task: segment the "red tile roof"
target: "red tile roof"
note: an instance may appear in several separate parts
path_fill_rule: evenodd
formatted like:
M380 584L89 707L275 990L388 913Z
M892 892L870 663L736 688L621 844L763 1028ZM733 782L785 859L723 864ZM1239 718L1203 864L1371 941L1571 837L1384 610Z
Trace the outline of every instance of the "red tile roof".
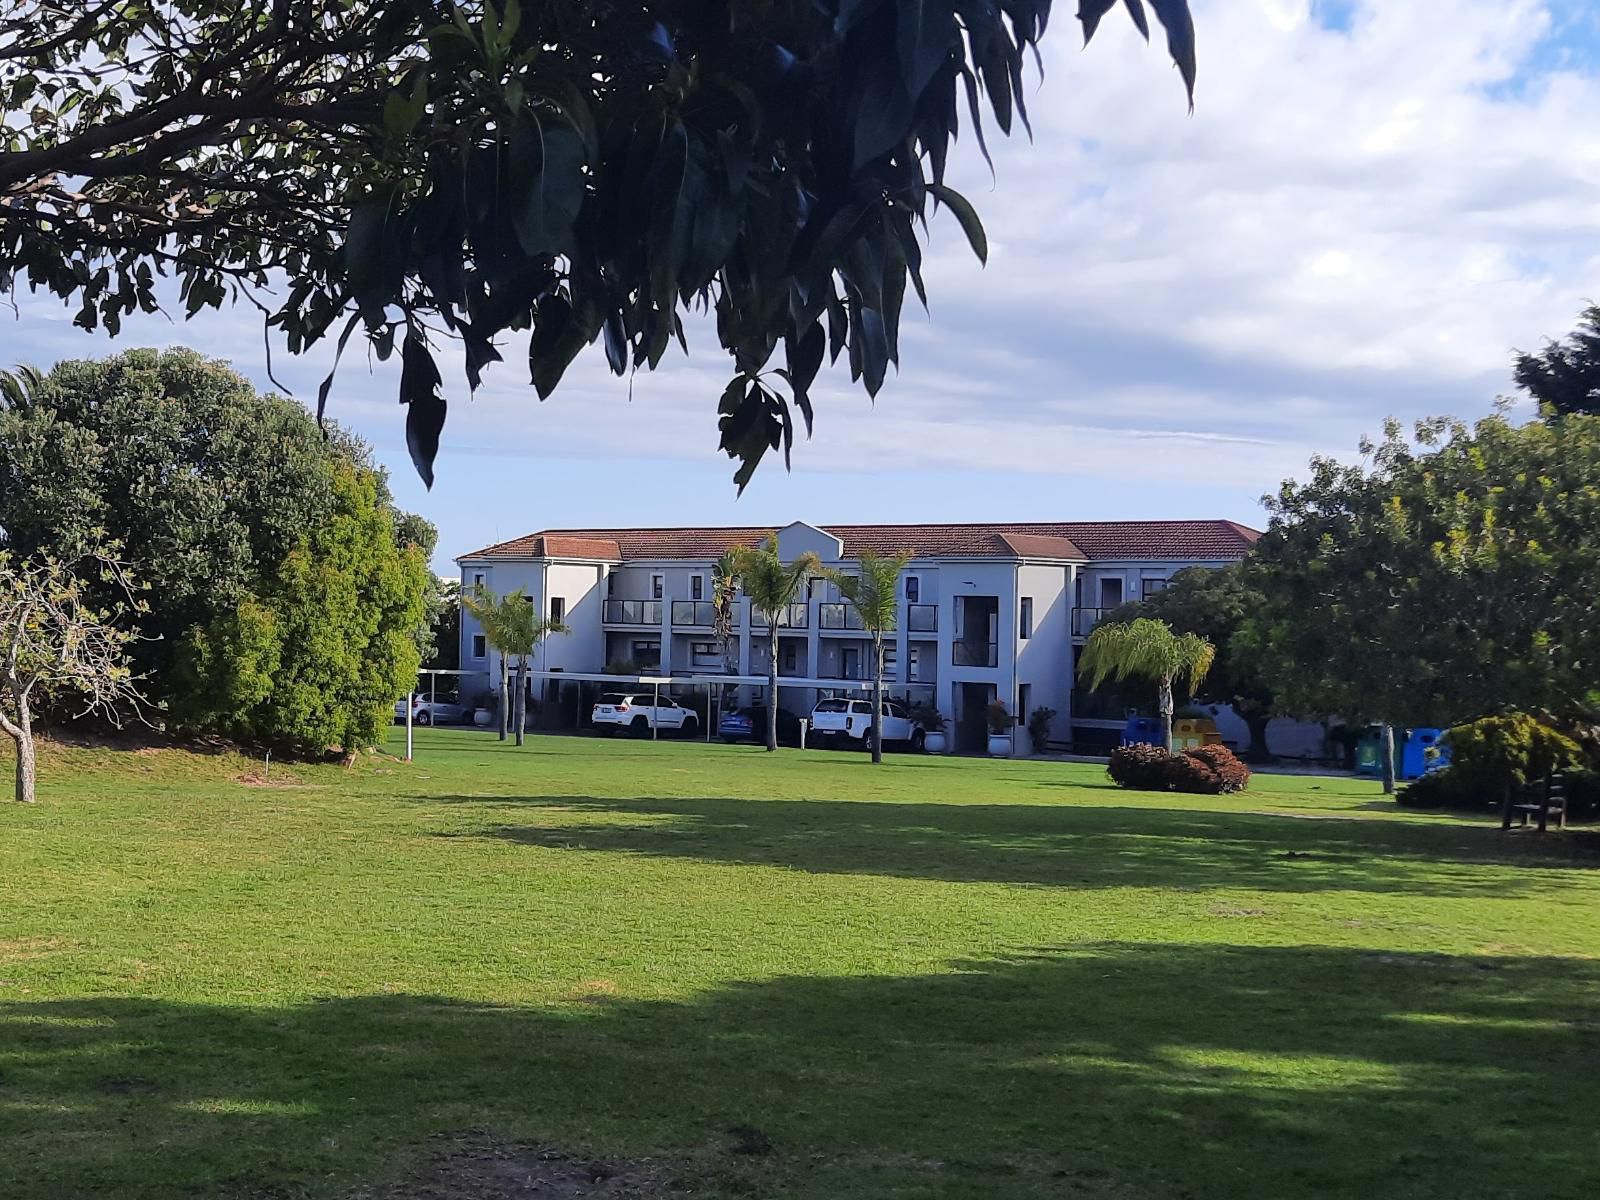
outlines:
M1227 560L1242 558L1261 533L1228 520L1155 520L1141 521L992 523L988 524L838 525L819 526L844 541L844 558L855 558L865 549L884 555L905 552L921 557L1028 557L1088 560L1148 559ZM547 530L493 545L461 557L465 559L493 558L536 559L549 557L605 560L712 560L733 546L758 544L777 529L758 527Z

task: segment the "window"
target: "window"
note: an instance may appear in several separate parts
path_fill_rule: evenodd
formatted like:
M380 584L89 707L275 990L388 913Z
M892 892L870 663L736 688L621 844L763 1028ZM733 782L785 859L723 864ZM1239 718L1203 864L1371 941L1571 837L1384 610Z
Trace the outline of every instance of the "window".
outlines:
M720 648L716 642L691 642L691 655L698 658L705 657L720 657Z
M886 674L893 675L898 662L898 644L894 641L885 641L884 646L884 669Z
M1119 577L1101 579L1100 584L1100 609L1112 609L1122 605L1124 597L1124 581Z
M1022 640L1031 639L1033 632L1033 597L1022 597L1020 603L1019 635Z
M868 702L859 700L850 702L849 708L852 713L859 714L870 715L871 711L871 707Z
M634 640L631 645L631 659L641 667L647 667L652 670L658 670L660 662L660 640Z
M477 634L472 636L472 647L471 654L474 659L484 659L486 656L486 636L482 634Z
M1168 584L1168 580L1163 578L1146 578L1141 581L1142 596L1147 598L1165 589Z
M705 579L703 575L696 574L692 576L690 580L691 588L691 599L695 601L701 601L704 597L704 591Z
M908 603L914 604L920 602L920 577L913 575L906 575L904 583L905 598Z
M565 601L564 597L552 597L550 600L550 607L549 616L551 621L558 623L563 621L565 614Z
M615 596L618 573L613 571L607 573L606 580L606 594L609 599Z
M816 599L825 595L825 587L827 583L826 578L813 576L807 582L807 599Z
M791 675L797 673L797 645L792 641L781 643L781 668L783 673Z
M860 651L852 648L844 648L841 652L841 660L842 666L841 677L849 679L860 678Z
M478 589L484 587L486 579L485 572L474 572L473 577L473 588Z
M658 572L651 575L651 598L657 600L662 599L664 594L664 576Z
M815 707L814 711L824 713L848 712L848 703L841 699L827 699L819 702Z
M1018 690L1018 699L1015 722L1019 727L1025 725L1027 721L1031 699L1031 684L1020 684Z
M908 648L908 668L907 682L921 682L920 647L918 643L911 643Z

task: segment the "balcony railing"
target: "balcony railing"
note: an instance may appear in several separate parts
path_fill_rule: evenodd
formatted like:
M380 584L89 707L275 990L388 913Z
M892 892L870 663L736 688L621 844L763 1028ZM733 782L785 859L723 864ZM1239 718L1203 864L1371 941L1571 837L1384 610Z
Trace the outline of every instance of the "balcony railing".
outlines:
M825 602L818 605L819 628L825 630L864 630L864 625L854 607L846 603L838 602Z
M710 601L673 601L671 605L671 622L676 627L699 628L713 628L715 621L715 607Z
M658 600L606 600L603 609L603 623L608 624L660 626L662 611L662 602Z
M938 609L936 605L928 604L911 604L906 607L908 631L914 633L936 633L938 628Z
M804 603L795 603L778 612L778 624L780 628L806 629L809 624L808 606ZM768 627L766 614L752 607L750 613L750 621L753 629L765 631Z
M1072 609L1072 628L1074 637L1087 637L1099 623L1115 610L1108 608L1079 608Z
M997 667L997 643L960 640L952 643L952 661L954 666L981 667Z

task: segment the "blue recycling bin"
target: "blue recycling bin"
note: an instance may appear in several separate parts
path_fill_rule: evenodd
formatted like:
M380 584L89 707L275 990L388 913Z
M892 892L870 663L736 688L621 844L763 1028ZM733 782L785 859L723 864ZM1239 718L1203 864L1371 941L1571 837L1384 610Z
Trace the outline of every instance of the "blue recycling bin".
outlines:
M1127 719L1122 735L1121 745L1126 746L1137 744L1160 745L1164 743L1159 719L1150 717L1132 716Z
M1448 745L1442 741L1444 731L1436 728L1419 728L1408 731L1401 752L1401 778L1408 780L1418 779L1430 771L1448 765L1450 761Z

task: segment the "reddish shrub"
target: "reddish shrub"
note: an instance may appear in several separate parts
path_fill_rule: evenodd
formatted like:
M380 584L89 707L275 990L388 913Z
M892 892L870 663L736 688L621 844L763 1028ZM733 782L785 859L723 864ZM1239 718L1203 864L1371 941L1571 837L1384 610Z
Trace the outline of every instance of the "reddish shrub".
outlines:
M1149 744L1139 743L1119 747L1112 752L1107 769L1109 777L1119 786L1137 790L1160 791L1168 790L1164 769L1169 756L1163 748Z
M1186 751L1184 756L1204 763L1216 777L1218 785L1213 791L1221 793L1231 793L1243 791L1248 787L1251 777L1250 769L1226 747L1220 744L1212 744Z
M1108 774L1115 783L1125 788L1150 791L1176 791L1199 794L1222 794L1243 791L1249 785L1250 771L1230 750L1218 744L1189 750L1177 755L1170 755L1160 747L1144 744L1119 747L1112 753L1108 766Z

